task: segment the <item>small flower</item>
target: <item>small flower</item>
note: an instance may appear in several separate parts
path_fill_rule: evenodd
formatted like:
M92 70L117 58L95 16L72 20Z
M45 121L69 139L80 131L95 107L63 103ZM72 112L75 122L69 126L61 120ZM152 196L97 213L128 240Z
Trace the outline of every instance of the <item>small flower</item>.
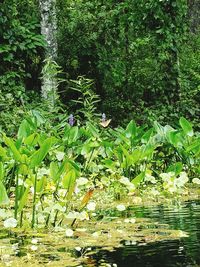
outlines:
M83 177L80 177L80 178L76 180L76 182L77 186L81 186L87 184L88 183L88 179Z
M196 184L200 185L200 179L198 178L193 178L192 182L195 184Z
M87 205L87 209L90 211L95 211L96 205L96 203L94 202L89 202Z
M126 210L126 207L122 204L118 204L120 205L116 205L118 206L116 207L118 211L122 211Z
M32 251L36 251L38 248L36 245L32 245L30 248Z
M75 247L75 250L80 252L82 249L81 247Z
M9 218L5 220L4 223L4 227L7 228L15 228L17 225L17 220L13 218Z
M58 161L64 160L63 159L65 155L65 153L61 151L57 151L56 153L56 157Z
M81 211L83 212L79 213L78 218L79 219L82 221L85 220L89 220L89 216L87 212L85 211Z
M67 237L72 237L74 235L74 231L73 230L68 228L68 230L67 228L65 233Z
M34 238L31 240L32 245L33 244L37 244L38 243L38 239Z
M74 118L73 114L70 114L69 119L69 125L72 126L74 125Z

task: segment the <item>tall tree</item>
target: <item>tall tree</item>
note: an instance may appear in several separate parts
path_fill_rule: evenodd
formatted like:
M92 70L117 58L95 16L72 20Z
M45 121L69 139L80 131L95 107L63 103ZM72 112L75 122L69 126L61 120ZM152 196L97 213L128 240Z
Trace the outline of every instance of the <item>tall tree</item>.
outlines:
M57 40L56 36L57 30L56 7L56 0L39 0L40 9L41 15L41 32L45 39L46 43L45 64L43 70L43 76L42 95L49 103L51 108L55 105L55 101L57 94L57 81L56 77L57 71L57 65L55 61L56 61L57 55Z

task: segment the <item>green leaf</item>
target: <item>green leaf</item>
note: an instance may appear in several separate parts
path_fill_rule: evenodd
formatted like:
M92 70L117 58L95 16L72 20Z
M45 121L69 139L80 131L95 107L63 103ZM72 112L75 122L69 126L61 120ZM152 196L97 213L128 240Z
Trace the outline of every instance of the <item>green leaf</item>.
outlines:
M28 199L30 188L30 184L26 189L21 199L20 199L18 208L18 212L21 212L26 204L27 203L27 199Z
M42 176L40 180L38 181L37 182L36 192L39 193L41 193L44 189L46 185L47 181L47 180L46 176Z
M143 180L145 176L145 172L143 172L141 173L132 180L131 183L133 183L135 187L139 186L140 184Z
M67 198L68 200L71 199L73 193L75 188L75 184L77 176L75 170L71 169L73 170L71 170L68 172L67 173L63 178L62 183L63 183L63 187L68 190Z
M167 172L173 172L177 175L181 173L179 172L181 172L183 168L183 164L181 162L177 162L167 168Z
M66 129L68 130L65 130L64 138L65 142L66 140L68 144L71 144L77 140L79 131L78 127L76 126L77 127L71 127Z
M125 134L127 138L134 138L136 136L137 128L136 124L132 119L127 126L126 131L125 129Z
M1 159L6 158L7 154L6 156L6 149L1 146L0 147L0 158L3 158Z
M9 199L5 188L1 180L0 182L0 205L4 205L9 204Z
M60 178L58 176L58 172L59 168L57 162L51 162L50 165L50 175L52 179L54 182L58 180L56 179Z
M0 181L2 181L4 177L4 167L2 162L0 162Z
M36 145L37 141L38 143L39 135L36 133L34 133L30 135L26 138L25 137L24 144L26 144L27 145L32 146Z
M31 129L29 124L25 118L20 125L18 130L18 134L17 135L18 139L22 139L28 137L31 133Z
M190 136L190 137L194 135L193 129L191 123L183 117L181 117L179 121L179 125L180 124L182 128L184 133L189 136Z
M22 156L21 154L15 145L15 144L12 139L7 137L4 135L3 139L4 139L5 144L10 148L13 154L14 159L19 162L20 162L24 161L22 160Z
M51 147L54 143L55 142L55 138L51 137L49 138L47 138L38 150L34 152L34 153L30 158L30 162L29 167L32 168L38 167L42 162L45 157L49 151Z

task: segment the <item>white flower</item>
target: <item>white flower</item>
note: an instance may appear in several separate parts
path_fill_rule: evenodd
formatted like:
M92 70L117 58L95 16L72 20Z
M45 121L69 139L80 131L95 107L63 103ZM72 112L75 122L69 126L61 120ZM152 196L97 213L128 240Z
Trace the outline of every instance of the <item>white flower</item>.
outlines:
M173 177L175 174L174 172L169 172L167 173L161 173L160 176L164 182L165 181L166 181Z
M76 180L76 184L77 186L81 186L87 184L88 183L88 179L83 177L80 177L80 178Z
M187 183L189 180L186 172L181 172L179 176L179 180L180 179L185 183Z
M150 194L153 194L151 195L156 196L160 195L160 193L157 189L153 188L152 188L150 192Z
M62 206L58 203L56 203L53 207L53 209L63 212L65 212L66 208L64 205L64 207Z
M145 175L145 181L150 182L154 184L156 183L156 181L155 177L147 173Z
M31 240L32 245L33 244L37 244L38 243L38 239L34 238Z
M83 249L80 247L75 247L75 250L80 251Z
M17 220L13 218L9 218L5 220L4 223L4 227L7 228L15 228L17 225Z
M87 212L85 211L80 212L82 213L78 213L80 214L76 217L82 221L85 220L89 220L89 216Z
M50 174L50 170L43 167L44 168L40 168L38 171L37 175L39 178L44 176L45 175L49 175Z
M129 222L134 224L136 221L136 219L135 218L131 218L130 220L131 221Z
M96 203L94 202L89 202L87 205L87 209L90 211L95 211L96 205Z
M58 161L60 161L64 158L65 154L65 153L60 151L56 151L56 157Z
M118 204L120 205L116 205L118 206L116 207L118 211L122 211L126 210L126 207L122 204Z
M30 247L32 251L35 251L39 248L35 245L33 245Z
M6 213L5 209L0 209L0 217L4 219L7 217L7 213Z
M99 232L95 232L91 235L94 237L97 237L101 234Z
M74 219L78 217L79 213L74 211L72 211L70 212L66 215L67 220L68 219Z
M128 185L130 182L128 178L123 176L122 176L119 181L123 184L126 185Z
M195 184L196 184L200 185L200 179L198 178L193 178L192 182Z
M123 221L126 223L133 223L133 225L136 221L136 219L134 218L128 218Z
M73 230L68 228L68 230L67 228L65 233L67 237L72 237L74 235L74 231Z
M127 187L129 191L134 191L135 189L135 187L133 183L131 183L127 177L122 176L119 181L119 182L123 184Z

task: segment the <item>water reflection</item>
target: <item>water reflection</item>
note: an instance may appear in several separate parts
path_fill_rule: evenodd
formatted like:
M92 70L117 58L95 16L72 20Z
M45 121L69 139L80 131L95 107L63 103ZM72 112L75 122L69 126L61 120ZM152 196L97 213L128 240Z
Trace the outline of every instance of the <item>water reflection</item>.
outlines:
M93 257L96 261L95 266L101 266L102 259L112 266L114 262L119 267L174 267L178 266L185 267L189 267L200 266L200 201L191 201L180 205L167 206L163 205L151 207L131 207L128 211L128 215L131 216L150 218L164 224L169 224L171 229L179 229L189 233L189 237L178 240L167 240L151 244L147 244L144 242L138 244L128 241L123 241L123 247L117 249L113 252L103 250Z
M52 234L53 239L30 235L15 233L9 233L3 229L0 230L0 266L27 266L27 259L29 262L29 266L50 266L54 267L58 266L73 267L145 267L194 267L200 266L200 201L190 201L183 204L174 203L176 204L169 206L164 205L144 207L138 206L131 207L122 215L132 218L147 218L147 220L141 220L144 224L138 224L137 231L133 232L133 240L121 240L122 247L112 250L113 243L110 244L111 250L106 250L101 243L94 243L92 250L85 244L88 237L85 232L78 233L82 235L84 243L80 243L80 238L73 239L65 239L61 233L60 237L56 232ZM183 231L189 233L189 237L185 237L180 239L173 239L151 243L148 242L147 238L156 235L169 237L166 229L174 229ZM109 215L110 217L122 214L116 214L116 211L110 210ZM105 227L114 226L114 224L105 223ZM71 242L77 240L76 246L71 245ZM106 235L108 231L103 228L102 233ZM136 228L127 228L131 230ZM124 218L120 221L123 222Z

